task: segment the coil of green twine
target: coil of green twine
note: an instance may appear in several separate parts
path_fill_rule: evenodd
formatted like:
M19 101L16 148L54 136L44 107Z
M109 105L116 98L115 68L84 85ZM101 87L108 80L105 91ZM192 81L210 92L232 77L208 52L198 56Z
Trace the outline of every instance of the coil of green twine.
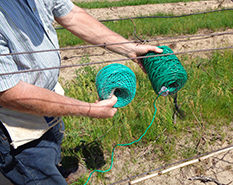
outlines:
M174 55L167 55L165 56L158 56L146 58L143 58L142 61L145 69L147 73L153 88L156 93L156 94L160 94L162 91L167 90L166 94L161 94L165 96L169 93L173 93L173 94L180 90L185 84L187 80L187 74L185 70L181 64L178 58ZM163 54L173 53L173 51L167 46L157 46L162 49L163 49ZM148 56L154 55L158 55L160 54L154 52L150 52L145 55Z
M127 105L132 101L135 96L136 92L136 77L133 71L128 67L122 64L116 63L107 66L101 69L98 73L96 77L96 84L97 92L101 100L108 99L112 98L113 93L117 98L117 103L113 106L117 108L123 107Z

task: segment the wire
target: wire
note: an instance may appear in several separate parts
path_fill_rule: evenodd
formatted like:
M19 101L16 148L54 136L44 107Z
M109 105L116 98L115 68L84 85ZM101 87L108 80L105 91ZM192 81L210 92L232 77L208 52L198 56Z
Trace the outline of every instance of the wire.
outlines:
M133 17L125 18L113 19L103 20L99 20L99 22L104 22L119 21L123 20L138 19L153 18L177 18L189 16L202 14L211 13L225 11L229 11L233 10L233 8L228 8L226 9L215 10L209 11L200 12L196 13L186 14L174 16L149 16ZM57 30L64 29L66 28L60 27L58 28L54 28Z
M125 42L114 43L102 44L95 45L79 46L66 48L62 48L46 50L33 51L25 52L12 53L0 54L0 57L3 56L19 55L35 53L51 52L58 51L64 51L71 50L82 49L98 47L103 47L103 48L107 46L118 45L133 43L140 43L143 41L139 40L137 41L135 40L131 41ZM209 36L210 37L226 35L233 34L233 32L225 32L223 33L215 33L207 34L195 35L191 35L175 37L170 37L154 39L149 39L145 41L149 42L160 41L164 40L168 40L181 39L188 38L189 40L186 41L190 41L190 37L191 38L201 37L205 37Z
M157 170L165 169L172 166L185 162L186 162L193 159L197 159L207 155L211 154L224 150L229 149L233 147L233 145L232 145L219 149L209 152L192 157L188 158L172 163L158 168L142 173L141 174L126 178L116 182L110 184L108 185L113 185L117 184L130 180L134 179L138 177L140 177L144 175L150 174L152 172L159 171Z
M196 50L180 52L164 54L156 55L147 56L143 56L128 58L124 58L112 60L96 62L80 64L68 65L54 67L39 69L25 70L13 72L7 73L1 73L0 76L16 74L23 73L34 72L48 70L59 69L66 68L77 67L91 65L95 65L107 63L119 62L124 61L138 59L153 57L167 56L170 55L177 55L191 53L203 52L219 50L232 49L233 49L233 46L231 46L227 47L214 48L206 49Z
M228 9L214 10L210 11L200 12L196 13L188 14L173 16L150 16L134 17L128 18L114 19L104 20L100 20L100 22L104 22L115 21L125 20L134 19L151 18L177 18L189 16L202 14L211 13L223 11L228 11L233 10L233 8L230 8Z

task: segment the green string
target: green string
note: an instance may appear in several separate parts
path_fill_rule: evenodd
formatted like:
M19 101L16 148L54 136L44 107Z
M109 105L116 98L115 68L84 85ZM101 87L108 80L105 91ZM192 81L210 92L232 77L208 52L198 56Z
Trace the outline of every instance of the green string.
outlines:
M136 77L133 71L128 67L122 64L116 63L107 66L101 69L98 73L96 77L96 84L97 92L101 100L107 99L111 98L113 94L117 97L117 101L115 105L113 107L119 108L127 105L132 101L135 96L136 92Z
M152 126L152 124L154 121L157 110L156 105L155 106L156 101L161 94L166 91L166 90L162 92L156 97L156 99L154 101L154 107L155 109L154 114L152 120L150 124L145 131L138 140L136 140L130 143L122 144L118 144L113 147L111 157L111 164L109 169L105 170L95 170L91 172L85 184L83 185L86 185L89 181L93 173L96 172L104 173L110 171L112 169L113 165L113 161L114 151L117 146L128 146L140 141L145 135L150 127Z
M165 56L161 56L155 57L143 58L142 62L150 80L153 88L157 95L160 91L163 86L167 88L168 89L170 93L175 93L179 91L185 84L187 80L187 74L185 70L181 64L178 58L174 55L169 55ZM157 46L162 49L163 49L163 53L161 54L166 54L173 53L173 51L167 46ZM148 56L154 55L158 55L160 54L154 52L150 52L145 55Z

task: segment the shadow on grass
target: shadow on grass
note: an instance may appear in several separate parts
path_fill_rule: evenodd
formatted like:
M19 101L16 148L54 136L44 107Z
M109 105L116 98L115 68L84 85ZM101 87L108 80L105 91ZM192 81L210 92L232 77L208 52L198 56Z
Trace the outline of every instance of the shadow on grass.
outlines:
M77 156L77 154L81 156L83 161L85 161L86 167L91 170L98 169L102 168L106 163L104 159L104 155L102 146L99 142L95 141L97 142L86 143L86 141L81 141L80 145L79 145L72 149L69 149L69 155L67 155L63 156L62 162L65 168L68 168L73 167L79 163L80 162Z

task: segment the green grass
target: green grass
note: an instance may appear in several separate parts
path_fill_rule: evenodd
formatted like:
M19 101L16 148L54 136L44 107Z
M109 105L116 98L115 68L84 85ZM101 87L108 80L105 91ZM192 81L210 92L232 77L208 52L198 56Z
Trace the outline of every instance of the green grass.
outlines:
M154 161L160 161L167 163L181 158L184 159L208 151L210 145L220 138L222 142L226 140L227 133L223 133L223 129L228 127L232 124L233 116L233 80L232 76L233 72L233 57L232 50L221 52L213 52L211 58L207 59L198 57L190 59L185 56L178 56L183 64L184 59L188 64L184 65L188 75L188 80L185 86L178 92L178 102L186 116L183 119L177 118L174 125L174 106L172 97L159 97L156 102L157 112L155 120L151 127L141 141L129 147L132 152L129 159L127 159L129 163L137 163L137 151L151 145L152 149L144 156L148 159L155 158ZM70 161L80 161L85 162L89 170L98 169L107 170L110 165L110 156L113 146L120 143L129 143L139 138L151 122L154 111L153 102L157 95L153 90L147 75L142 72L137 66L127 63L126 65L130 67L135 73L137 78L137 92L135 98L128 106L119 109L113 118L109 119L97 119L82 117L65 117L64 120L66 127L66 136L62 146L64 157L75 159ZM65 84L65 91L67 96L90 102L94 102L98 97L95 85L95 78L99 68L91 66L87 66L77 70L77 77ZM101 182L106 180L104 173L97 176ZM205 144L197 144L205 137ZM91 142L101 137L97 142L91 143ZM65 165L70 165L68 161ZM91 144L84 147L87 143ZM107 179L106 184L110 183ZM123 147L118 147L123 150Z
M195 34L202 29L206 29L212 31L216 31L225 30L229 28L233 28L232 11L225 11L221 12L218 12L191 16L178 18L158 18L136 19L134 21L137 28L137 34L140 38L145 39L152 38L158 36L172 36L184 34ZM122 20L124 21L109 22L103 23L108 27L119 34L128 39L134 39L131 34L134 32L134 28L133 23L129 20ZM60 47L72 46L80 44L84 44L85 42L78 38L74 36L66 30L57 30L59 41ZM155 14L159 16L163 16L165 14Z
M132 6L148 4L156 4L171 3L186 2L197 1L201 1L199 0L126 0L123 0L119 1L111 1L113 2L105 1L100 1L84 2L86 1L78 2L74 3L79 6L79 7L91 9L94 8L102 8L117 7L128 6Z

